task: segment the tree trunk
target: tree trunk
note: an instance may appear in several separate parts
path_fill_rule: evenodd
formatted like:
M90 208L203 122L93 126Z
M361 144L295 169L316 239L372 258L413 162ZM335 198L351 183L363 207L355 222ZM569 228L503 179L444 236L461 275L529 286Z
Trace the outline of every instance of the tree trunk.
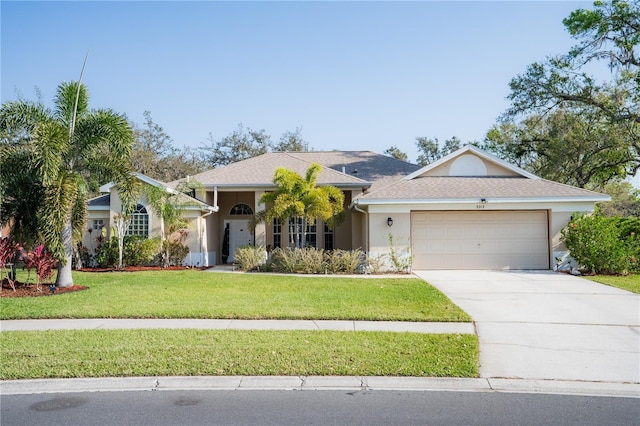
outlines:
M64 248L64 262L58 262L57 276L56 281L56 287L64 288L73 286L72 267L73 244L72 241L72 229L71 218L68 218L62 230L62 241Z

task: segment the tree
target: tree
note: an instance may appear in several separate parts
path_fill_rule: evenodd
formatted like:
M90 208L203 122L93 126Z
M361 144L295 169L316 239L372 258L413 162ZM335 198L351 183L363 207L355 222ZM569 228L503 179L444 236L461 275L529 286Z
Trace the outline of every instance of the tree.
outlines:
M149 111L144 111L145 123L143 127L134 126L136 137L132 157L133 166L136 171L152 178L165 182L169 182L204 171L206 164L198 156L195 151L187 147L180 150L174 147L172 138L164 131L163 127L154 122Z
M589 108L583 111L558 109L543 116L533 115L517 123L505 122L495 126L487 133L483 148L496 154L502 158L545 178L574 186L600 189L608 182L626 174L625 166L628 162L627 139L629 133L618 125L612 123Z
M299 152L308 151L309 147L308 142L301 138L301 133L302 129L298 127L293 131L287 131L283 133L278 143L270 145L271 151L282 152Z
M592 174L597 177L610 174L612 179L622 178L627 175L633 176L640 168L640 85L639 61L636 55L637 47L640 42L640 2L612 1L595 1L593 10L577 9L562 21L568 32L579 43L564 55L559 55L529 66L524 74L517 76L510 81L510 94L511 106L500 120L504 123L511 122L520 127L519 120L536 117L540 126L548 126L547 116L563 110L565 117L585 116L587 124L596 123L601 134L614 133L618 142L605 149L596 145L583 147L588 151L598 151L598 162L594 161L594 166L601 164L604 171ZM561 167L564 154L561 146L566 142L561 138L557 138L548 152L539 152L554 167ZM611 77L609 81L601 81L586 72L587 68L594 71L601 60L605 60ZM522 153L526 158L530 154L528 149L505 146L498 149L516 155ZM512 146L527 143L517 138L509 142ZM535 120L527 123L525 127L532 128L536 124ZM560 157L554 157L551 153L560 153ZM529 164L525 157L523 163ZM613 169L619 170L611 175Z
M74 246L73 241L80 238L86 221L88 184L95 172L120 185L130 179L130 159L133 142L133 132L125 117L107 109L90 111L88 107L88 93L85 86L77 82L61 83L58 88L53 110L46 109L42 104L23 100L4 103L0 111L0 133L3 137L0 170L23 159L21 167L27 169L35 190L41 190L42 197L30 206L30 213L37 215L39 236L32 236L34 240L41 238L58 261L57 287L72 286L71 261ZM3 203L9 186L15 184L1 185ZM15 223L22 221L23 217L11 216ZM20 211L12 208L11 213L15 215ZM8 222L3 215L0 221Z
M270 136L266 134L264 130L255 131L249 128L245 129L242 124L238 124L238 129L217 142L210 133L209 138L210 145L205 145L200 148L205 160L206 164L211 167L219 167L266 153L270 143Z
M182 213L183 209L186 205L185 197L180 191L165 187L146 186L144 192L154 213L160 218L160 237L162 246L163 258L163 267L168 267L170 264L170 243L171 238L174 234L186 229L187 225Z
M453 152L461 147L461 141L456 137L454 136L450 139L446 140L441 148L437 138L431 139L424 137L416 137L416 145L420 153L417 159L418 165L423 166L427 165Z
M402 161L408 161L408 157L406 153L401 151L398 147L394 146L391 146L391 147L384 151L383 154Z
M613 199L609 202L599 203L596 210L605 217L640 217L640 189L636 189L628 182L610 182L603 189L605 193L609 194Z
M317 178L323 167L314 162L308 169L304 178L294 171L281 167L276 169L273 181L277 187L275 191L264 193L259 202L272 205L267 210L258 213L258 220L268 220L278 219L283 223L289 222L289 235L293 237L293 242L296 247L301 247L305 246L307 224L319 219L323 220L331 227L336 223L344 209L344 193L334 186L316 186Z

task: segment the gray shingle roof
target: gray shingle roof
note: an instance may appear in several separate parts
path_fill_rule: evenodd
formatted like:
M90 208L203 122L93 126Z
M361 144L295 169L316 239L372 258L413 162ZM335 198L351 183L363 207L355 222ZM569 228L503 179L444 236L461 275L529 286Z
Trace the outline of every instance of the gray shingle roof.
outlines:
M469 199L482 197L489 199L494 198L518 200L536 198L560 199L569 198L600 199L605 200L607 196L591 191L566 185L543 179L532 179L524 177L421 177L410 180L400 180L374 191L369 191L361 196L360 200L379 200L383 199L396 200L411 200L422 199L426 200Z
M293 170L303 176L313 162L320 163L323 167L317 181L319 185L327 184L339 186L368 187L371 183L383 178L392 176L399 178L418 169L418 166L368 151L341 151L313 152L278 152L268 153L219 168L206 171L191 177L206 186L258 186L271 185L275 169L280 166ZM344 166L346 173L341 173Z
M99 207L97 206L105 207L109 207L110 205L110 194L106 194L90 199L88 202L88 206L93 207Z

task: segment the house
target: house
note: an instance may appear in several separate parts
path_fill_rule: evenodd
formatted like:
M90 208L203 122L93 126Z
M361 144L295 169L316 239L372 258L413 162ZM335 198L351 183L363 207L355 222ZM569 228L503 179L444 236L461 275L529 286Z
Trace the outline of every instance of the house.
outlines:
M543 179L472 146L466 146L423 168L393 158L368 151L284 152L268 153L189 177L202 185L206 192L189 213L196 236L188 242L192 251L187 263L211 266L222 262L222 246L225 229L229 229L229 262L233 261L233 248L247 243L267 247L283 247L289 245L288 225L275 220L271 223L261 223L251 230L250 221L255 213L268 207L260 203L261 195L275 188L272 182L276 167L282 166L303 175L313 162L324 166L317 180L317 185L333 185L345 193L345 219L332 229L321 222L307 225L306 244L320 248L361 249L374 257L390 252L390 235L396 249L413 255L413 269L552 269L556 258L566 255L566 250L560 241L560 233L575 212L592 212L596 202L609 200L609 196ZM98 205L107 201L99 198L90 201L90 215L93 226L105 225L104 206L98 216ZM110 188L110 205L117 200L117 194ZM118 211L109 206L109 214ZM167 184L175 188L178 181ZM142 202L139 207L149 210Z
M217 211L214 207L210 206L198 199L178 192L166 184L153 179L136 172L135 177L144 185L149 185L178 196L184 218L188 225L187 237L184 243L191 250L185 262L194 266L207 264L203 254L209 251L206 238L207 232L206 228L207 222L206 218ZM93 252L97 245L96 238L104 233L104 237L112 238L113 217L121 212L121 203L116 186L111 182L100 187L100 191L103 195L88 200L88 222L84 229L82 244ZM126 235L139 235L147 237L160 236L163 231L163 222L153 211L144 194L144 189L132 215Z

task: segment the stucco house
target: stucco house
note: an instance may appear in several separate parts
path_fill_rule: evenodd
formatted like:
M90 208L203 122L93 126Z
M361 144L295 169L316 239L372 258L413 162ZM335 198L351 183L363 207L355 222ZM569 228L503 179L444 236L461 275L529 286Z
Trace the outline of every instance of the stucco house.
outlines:
M413 255L413 269L552 269L556 259L567 253L560 240L560 232L575 212L592 212L596 202L610 200L609 196L543 179L472 146L466 146L439 160L422 168L415 165L369 151L289 152L268 153L190 177L204 187L205 192L188 212L194 234L187 243L192 251L186 262L195 265L212 266L222 262L221 249L225 229L229 229L230 261L233 261L233 249L239 245L252 244L268 247L283 247L289 245L288 226L279 222L261 223L251 230L249 221L255 213L266 208L258 202L263 193L275 189L272 181L276 167L283 166L303 175L314 161L324 167L317 180L318 185L333 185L345 193L345 220L333 229L320 222L308 225L307 245L328 249L362 249L372 257L389 252L389 234L398 250L405 250ZM98 197L90 202L90 226L106 225L115 210L111 204L118 201L114 189L104 187L110 191L109 200ZM148 232L152 234L154 219L150 214ZM142 200L139 207L149 210ZM178 181L167 184L175 188ZM105 215L108 202L110 215Z

